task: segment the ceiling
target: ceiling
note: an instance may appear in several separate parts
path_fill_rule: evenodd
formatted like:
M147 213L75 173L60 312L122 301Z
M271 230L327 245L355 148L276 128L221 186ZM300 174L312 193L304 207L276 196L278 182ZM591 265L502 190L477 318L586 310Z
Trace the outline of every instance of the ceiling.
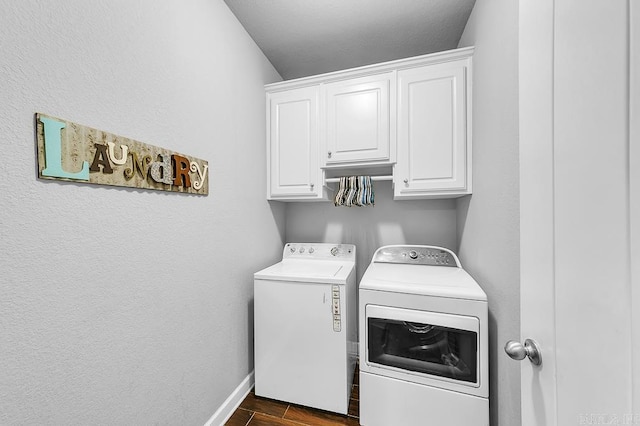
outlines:
M476 0L224 0L228 6L280 74L285 80L452 49L456 48Z

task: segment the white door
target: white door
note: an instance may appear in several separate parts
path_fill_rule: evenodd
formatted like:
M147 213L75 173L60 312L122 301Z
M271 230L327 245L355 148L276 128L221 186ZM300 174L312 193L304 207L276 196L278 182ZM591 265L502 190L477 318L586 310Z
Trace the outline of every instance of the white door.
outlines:
M639 6L635 1L563 0L520 0L520 135L521 241L521 341L528 338L538 342L542 356L542 365L536 366L524 359L521 366L522 425L640 424L640 238L640 177L639 114L640 100L638 84L640 38L638 34Z
M395 136L391 126L391 110L395 108L395 83L394 72L383 74L350 79L324 85L323 89L326 106L326 148L322 155L327 166L349 164L389 163L392 153L391 148L395 143Z

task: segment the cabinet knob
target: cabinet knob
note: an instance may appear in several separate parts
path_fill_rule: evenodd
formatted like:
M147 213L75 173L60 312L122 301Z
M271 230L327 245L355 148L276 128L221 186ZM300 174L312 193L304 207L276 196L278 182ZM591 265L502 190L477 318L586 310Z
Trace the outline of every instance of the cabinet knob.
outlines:
M331 158L332 156L332 152L330 151L328 151L328 158Z
M310 189L313 190L314 188L314 183L310 183Z
M405 178L403 182L407 185L408 185L408 181L409 183L408 179Z

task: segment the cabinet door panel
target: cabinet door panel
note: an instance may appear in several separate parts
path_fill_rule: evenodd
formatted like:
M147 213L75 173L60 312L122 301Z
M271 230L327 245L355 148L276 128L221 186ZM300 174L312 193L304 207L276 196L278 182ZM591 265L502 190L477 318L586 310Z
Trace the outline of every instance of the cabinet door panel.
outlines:
M408 135L409 143L408 148L410 177L412 181L421 181L450 179L454 177L455 166L454 161L456 144L455 140L456 132L454 120L454 102L452 98L455 88L453 78L448 77L429 81L416 81L408 86Z
M269 199L290 198L317 198L321 196L322 183L318 160L318 87L312 87L268 94L269 108L269 178Z
M333 100L335 108L333 120L334 126L334 152L336 156L353 151L362 152L372 150L377 151L379 147L379 124L381 88L377 87L372 88L362 88L365 90L338 94Z
M467 172L468 161L467 154L467 111L466 68L459 63L428 66L400 71L398 75L399 88L398 127L398 162L395 175L395 199L457 193L462 196L470 190Z
M275 164L280 165L277 169L275 184L277 188L309 184L310 177L309 162L300 160L309 158L310 154L309 149L312 144L310 131L311 125L310 118L312 107L309 99L280 103L276 106L277 110L274 130L275 138L278 142L274 148Z
M326 112L326 134L324 158L325 165L358 164L372 162L388 162L390 158L390 110L392 73L353 79L326 84L325 88Z

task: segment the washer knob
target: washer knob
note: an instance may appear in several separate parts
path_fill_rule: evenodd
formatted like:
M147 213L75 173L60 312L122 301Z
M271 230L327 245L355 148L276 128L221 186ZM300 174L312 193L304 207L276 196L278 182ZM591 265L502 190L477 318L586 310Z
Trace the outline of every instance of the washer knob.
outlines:
M330 252L332 256L336 256L337 255L339 250L338 251L338 247L332 247L330 251Z
M415 250L411 250L409 253L409 257L412 259L417 259L418 255L418 254Z

